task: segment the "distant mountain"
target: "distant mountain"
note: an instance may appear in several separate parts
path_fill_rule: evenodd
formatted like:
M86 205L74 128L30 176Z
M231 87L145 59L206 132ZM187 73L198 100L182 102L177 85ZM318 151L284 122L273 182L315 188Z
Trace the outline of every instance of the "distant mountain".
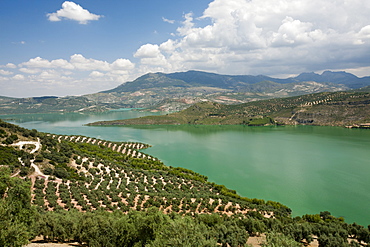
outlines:
M321 74L321 75L314 73L303 73L293 79L300 82L305 81L326 82L331 82L337 84L342 84L352 89L355 89L363 87L370 85L370 77L366 77L360 78L352 74L343 71L341 72L336 72L326 71Z
M314 82L325 83L342 84L352 89L370 85L370 77L359 78L352 74L344 72L336 72L326 71L321 74L311 73L303 73L298 76L285 79L274 78L262 75L255 76L249 75L223 75L198 71L187 71L167 74L161 73L150 73L142 76L131 82L124 83L113 89L101 92L103 93L124 92L129 92L156 87L211 87L224 89L228 89L234 91L240 91L251 90L251 85L261 82L267 81L282 84L313 81Z
M370 85L370 77L359 78L354 75L344 72L336 72L326 71L321 74L311 73L303 73L296 77L292 77L284 79L275 78L262 75L255 76L249 75L223 75L198 71L189 71L166 74L164 73L150 73L142 76L133 81L122 84L116 88L87 96L90 100L107 103L122 102L133 107L144 108L149 108L153 110L168 111L176 111L184 109L192 104L206 100L226 104L237 104L266 99L302 95L312 93L342 91L350 89L356 89L365 86Z
M115 88L97 93L75 97L65 97L61 98L50 96L19 99L14 98L0 97L0 114L48 112L69 112L102 111L120 108L145 108L158 111L177 111L187 108L192 104L206 100L224 104L237 104L266 99L301 95L313 93L341 91L352 89L357 89L370 85L370 77L359 78L352 74L344 72L336 72L326 71L321 74L311 73L303 73L298 76L284 79L275 78L262 75L255 76L249 75L226 75L197 71L188 71L167 74L163 73L148 73L132 81L124 83Z

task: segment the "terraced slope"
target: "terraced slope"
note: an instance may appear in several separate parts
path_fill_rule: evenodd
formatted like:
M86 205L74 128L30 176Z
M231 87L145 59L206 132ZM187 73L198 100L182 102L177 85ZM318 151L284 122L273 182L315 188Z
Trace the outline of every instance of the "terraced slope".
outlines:
M65 140L77 143L89 143L95 145L107 147L113 150L114 151L121 153L134 158L141 158L145 159L145 158L154 160L157 159L149 155L145 155L145 154L138 151L137 150L145 149L149 147L150 147L150 145L141 143L133 142L122 142L118 143L106 141L98 139L81 136L56 135L50 135L53 139L57 139L60 144L63 140Z
M0 246L23 246L36 236L43 236L44 240L64 242L76 241L82 246L192 246L195 242L197 246L245 246L249 236L259 236L263 233L266 245L253 245L259 246L317 246L317 242L323 246L367 246L370 242L370 233L368 229L355 223L347 225L342 218L336 218L326 211L319 214L291 218L290 209L280 203L255 199L242 198L224 186L208 182L206 177L187 169L168 167L157 159L142 152L148 145L140 143L112 142L81 136L67 136L47 134L21 128L15 125L0 121L0 220Z
M237 214L245 215L252 211L257 211L266 217L271 217L275 215L290 215L290 209L278 203L254 199L242 198L234 191L207 181L207 177L186 169L180 168L168 167L156 158L139 151L150 146L142 143L112 142L81 136L71 136L47 134L29 131L4 122L0 122L4 133L0 141L9 142L5 147L12 147L21 152L18 164L10 166L14 175L21 175L21 169L23 178L29 177L32 182L32 203L46 210L51 211L62 209L68 210L73 209L84 211L103 209L110 211L119 210L126 212L130 210L142 210L154 206L166 213L175 212L182 214L219 213L228 215Z

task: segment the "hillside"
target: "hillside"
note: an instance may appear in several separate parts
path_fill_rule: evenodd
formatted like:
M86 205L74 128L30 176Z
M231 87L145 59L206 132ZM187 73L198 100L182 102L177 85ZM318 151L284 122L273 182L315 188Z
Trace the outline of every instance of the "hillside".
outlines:
M112 103L108 104L92 101L87 98L83 96L72 96L64 97L46 96L44 97L18 98L0 98L0 114L19 114L26 113L30 114L33 113L51 113L55 112L59 113L64 112L99 112L106 111L110 109L130 107L126 105L119 103Z
M289 209L281 203L241 197L224 186L208 182L206 177L187 169L168 167L157 159L142 152L149 145L140 143L112 142L81 136L68 136L49 134L21 128L15 125L0 121L0 218L3 222L0 226L0 246L21 246L36 236L41 236L47 241L69 242L73 241L90 246L159 246L191 246L244 246L248 240L257 237L260 241L277 246L300 246L304 243L320 243L321 247L330 242L336 246L349 246L348 242L366 243L370 241L370 230L356 224L347 224L340 218L336 218L326 211L319 214L291 218Z
M198 71L190 71L167 74L161 73L150 73L142 76L133 81L122 84L116 88L95 94L87 95L90 100L110 102L124 102L138 108L148 108L152 110L169 111L176 111L185 109L192 104L206 100L219 103L228 104L239 104L264 99L293 96L321 92L341 91L352 88L358 88L362 86L370 85L370 78L359 78L351 74L343 72L332 72L328 71L320 75L313 73L305 73L308 75L284 79L274 78L261 75L257 76L245 75L222 75Z
M208 101L198 103L182 111L160 116L149 116L135 119L131 119L112 121L104 121L88 124L91 125L148 125L167 124L171 125L188 124L223 125L259 125L288 124L292 125L297 124L340 126L365 124L370 122L370 92L359 92L349 91L347 92L333 92L313 94L284 98L265 100L236 105L224 105Z
M187 71L167 74L161 73L150 73L142 76L131 82L125 83L113 89L101 92L104 93L108 93L117 92L115 93L136 91L144 89L159 87L198 87L200 86L224 89L229 89L235 91L246 91L251 89L251 85L261 82L272 82L280 84L286 84L304 82L312 82L325 83L342 84L352 89L364 87L370 85L370 77L359 78L352 74L344 72L338 72L324 71L321 75L314 73L303 73L295 77L283 79L275 78L262 75L255 76L249 75L223 75L198 71Z
M157 111L177 111L185 109L191 105L205 100L225 104L237 104L266 99L294 96L322 92L332 92L358 88L370 85L370 77L359 78L346 72L333 72L327 71L321 74L309 73L303 73L296 77L281 79L261 75L257 76L245 75L222 75L198 71L189 71L168 74L160 73L148 73L130 82L123 83L116 88L93 94L79 96L57 97L50 96L25 98L14 98L0 97L0 114L34 113L57 112L96 112L122 108L144 108Z

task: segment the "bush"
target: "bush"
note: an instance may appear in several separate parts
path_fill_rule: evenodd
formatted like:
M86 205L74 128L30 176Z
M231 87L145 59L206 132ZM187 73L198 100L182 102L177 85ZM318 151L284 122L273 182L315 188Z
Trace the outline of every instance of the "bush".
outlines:
M271 232L266 235L266 242L261 246L268 247L273 247L277 246L282 247L300 247L301 245L293 239L280 233ZM321 247L321 242L320 245Z
M3 141L3 143L8 145L13 144L17 139L18 141L18 136L14 134L10 135L12 136L7 137L7 139Z
M59 178L68 178L69 176L69 174L65 168L61 167L56 167L54 171L54 175Z
M2 129L0 129L0 138L3 138L8 136L6 132Z
M43 171L44 174L47 175L52 175L54 171L52 168L48 167L46 167Z

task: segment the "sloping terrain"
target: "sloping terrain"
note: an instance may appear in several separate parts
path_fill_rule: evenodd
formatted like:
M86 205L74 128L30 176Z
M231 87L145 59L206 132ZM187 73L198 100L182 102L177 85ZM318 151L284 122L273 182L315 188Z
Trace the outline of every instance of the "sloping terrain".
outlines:
M94 101L115 102L124 102L133 106L131 107L148 108L153 110L170 111L176 111L184 109L190 105L204 100L208 100L214 102L228 104L237 104L264 99L293 96L312 93L323 92L342 91L351 88L357 88L361 85L370 85L370 78L358 78L353 75L341 72L327 72L322 75L314 74L309 76L281 79L264 76L238 75L240 76L222 75L197 71L190 71L167 74L161 73L150 73L142 76L133 81L122 84L116 88L102 92L85 96ZM360 83L356 83L361 79L365 79ZM335 80L341 80L342 84ZM317 83L315 80L321 80ZM338 76L331 76L333 74Z
M47 134L26 130L0 121L2 147L0 147L3 153L15 152L21 158L9 166L13 174L30 177L33 185L33 203L47 210L66 209L74 208L84 211L103 207L110 210L117 209L126 211L130 208L134 209L147 208L151 206L156 206L167 212L197 213L220 212L228 214L241 213L245 214L251 210L260 210L264 214L289 214L290 210L281 205L277 208L270 206L261 200L242 198L233 191L228 189L223 186L208 182L206 177L189 170L181 168L168 167L156 158L138 151L149 146L141 143L110 142L81 136L66 136Z
M170 87L182 87L186 88L203 86L223 89L227 89L235 91L245 91L253 89L252 85L261 82L273 82L279 84L286 84L304 82L333 83L333 85L340 84L347 86L352 89L364 87L370 85L370 77L359 78L352 74L344 72L338 72L324 71L321 75L314 73L303 73L298 76L284 79L275 78L262 75L255 76L249 75L223 75L199 71L187 71L167 74L161 73L149 73L140 77L133 81L125 83L113 89L101 92L103 93L122 92L131 92L151 88L159 87L163 88Z
M116 103L106 104L92 101L87 98L83 96L53 97L55 96L46 96L44 97L18 98L6 98L4 99L0 98L0 114L38 113L66 112L99 112L106 111L113 108L123 108L127 105Z
M319 125L340 126L366 124L370 122L370 92L357 92L349 91L347 92L338 92L311 94L293 97L274 99L259 101L236 105L224 105L207 101L195 104L187 109L182 111L160 116L149 116L141 118L91 123L90 125L146 125L167 124L171 125L186 124L227 125L254 125L289 124L302 124Z
M66 136L42 133L0 121L0 220L0 246L22 246L37 236L45 241L76 242L83 246L245 246L249 237L263 235L263 243L273 246L318 246L329 246L360 246L370 242L370 231L362 226L345 223L342 218L336 218L326 211L319 214L291 218L290 209L280 203L255 199L242 198L224 186L208 182L206 177L189 170L181 168L167 167L157 159L141 152L149 146L141 143L111 142L82 136Z

